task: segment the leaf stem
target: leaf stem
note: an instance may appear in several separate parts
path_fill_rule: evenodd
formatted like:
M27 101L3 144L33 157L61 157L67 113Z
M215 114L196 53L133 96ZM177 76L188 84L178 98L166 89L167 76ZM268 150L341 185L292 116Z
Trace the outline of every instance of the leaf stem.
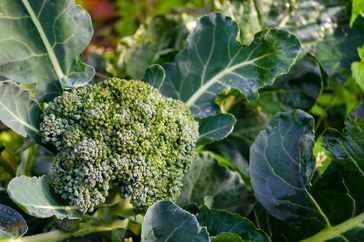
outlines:
M96 76L102 79L107 79L110 77L108 76L98 72L96 72L95 75Z
M128 219L124 219L126 220L117 221L112 224L113 225L107 226L106 226L85 227L72 233L70 233L64 232L60 230L56 230L40 234L35 235L27 236L17 239L1 240L1 242L52 242L61 241L67 239L67 238L76 237L93 233L104 232L111 231L115 229L120 229L124 228L124 229L128 227Z
M302 242L316 242L327 241L335 238L350 230L355 228L356 227L362 226L362 224L364 220L364 213L362 213L354 217L349 219L342 223L338 224L338 225L327 228L312 236L301 241Z

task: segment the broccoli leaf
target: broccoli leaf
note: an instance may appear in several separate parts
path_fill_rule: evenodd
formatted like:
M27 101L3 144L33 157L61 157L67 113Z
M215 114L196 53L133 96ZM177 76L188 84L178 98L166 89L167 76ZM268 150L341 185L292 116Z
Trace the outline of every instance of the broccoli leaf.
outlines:
M216 236L224 232L228 232L238 234L244 241L261 242L265 242L270 241L269 237L261 230L257 229L252 222L245 218L244 218L237 214L235 214L222 210L211 209L211 210L204 206L200 210L198 217L199 224L206 226L209 232L210 236Z
M28 228L26 222L21 214L20 214L15 210L7 206L0 204L0 240L4 239L8 239L20 237L22 236L27 232Z
M320 67L313 57L309 55L305 55L292 67L288 74L278 78L274 84L259 91L260 96L256 103L262 108L262 111L272 114L274 114L280 111L288 111L296 109L301 109L307 111L311 109L315 103L322 90L323 82Z
M282 221L295 224L296 235L301 234L300 240L307 237L307 241L323 241L334 239L345 238L349 241L353 238L362 238L364 234L363 226L364 214L363 190L357 188L364 185L363 166L364 148L364 136L362 131L364 127L364 106L361 105L355 109L347 120L344 134L332 129L327 130L323 135L322 142L324 147L331 152L334 158L325 173L317 179L312 179L313 169L315 162L313 155L313 119L310 115L298 110L275 115L266 129L260 133L251 148L250 157L250 164L252 183L257 199L267 210L270 214Z
M234 116L230 114L225 114L222 113L203 119L199 121L199 138L198 143L210 143L212 142L221 140L227 137L232 131L236 120Z
M80 86L91 80L94 75L94 69L81 61L79 55L85 48L91 39L93 33L90 15L79 6L74 4L74 0L66 0L62 1L54 0L45 1L13 0L1 0L0 5L0 75L20 83L37 83L37 97L48 100L62 92L62 87Z
M165 74L164 70L162 66L158 64L154 64L147 68L144 74L143 81L147 82L148 83L154 87L158 89L162 86L165 79Z
M183 180L183 186L180 197L177 199L178 204L183 205L193 202L200 204L204 202L204 197L209 196L214 196L214 208L224 209L241 214L245 215L249 214L255 202L252 193L247 188L239 173L234 171L231 171L224 166L219 164L210 153L205 152L200 154L194 159L190 171L185 176Z
M248 46L241 45L236 39L238 32L238 26L232 19L219 13L214 13L200 19L195 30L188 38L188 46L177 55L174 63L164 65L166 78L160 90L162 94L184 101L191 109L195 117L200 118L208 117L217 113L218 107L215 103L216 95L220 93L227 87L234 87L250 98L256 97L258 89L268 84L272 84L277 77L287 72L295 61L300 51L300 42L294 35L287 31L279 29L266 29L256 34L252 43Z
M42 112L37 102L31 99L29 92L20 88L20 86L13 82L9 81L0 81L0 120L9 127L19 134L23 136L29 135L31 137L35 140L39 141L40 139L39 134L40 116Z
M30 215L41 218L45 218L53 216L57 217L58 219L62 219L67 217L71 219L74 218L79 218L81 214L77 207L68 206L64 206L62 202L57 198L55 196L49 184L47 176L43 176L39 178L33 177L20 176L15 178L11 180L8 186L8 193L11 199L25 212Z
M147 210L142 228L142 242L177 241L185 241L206 242L210 241L208 233L205 227L201 227L195 216L186 211L174 204L168 201L162 201L153 205Z

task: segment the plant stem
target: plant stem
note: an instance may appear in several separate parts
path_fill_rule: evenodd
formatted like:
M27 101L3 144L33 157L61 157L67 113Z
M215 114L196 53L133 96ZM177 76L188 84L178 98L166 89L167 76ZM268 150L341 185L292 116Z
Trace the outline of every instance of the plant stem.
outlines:
M85 227L81 229L71 233L64 232L60 230L56 230L40 234L35 235L27 236L17 239L1 240L1 242L52 242L61 241L65 239L73 237L77 237L88 234L102 232L111 231L117 229L127 228L128 226L128 219L124 219L126 220L117 221L112 224L113 225L107 226L106 226Z
M102 79L107 79L110 77L108 76L98 72L96 72L95 75L96 76Z
M363 223L364 219L364 213L362 213L354 217L349 219L342 223L335 226L329 227L314 235L301 241L302 242L317 242L326 241L339 237L346 232L357 227L361 227Z

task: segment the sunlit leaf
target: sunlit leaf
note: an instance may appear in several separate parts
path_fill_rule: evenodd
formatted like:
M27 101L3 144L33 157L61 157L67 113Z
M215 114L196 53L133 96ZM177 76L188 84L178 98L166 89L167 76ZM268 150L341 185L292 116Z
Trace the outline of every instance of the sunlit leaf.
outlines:
M36 140L40 140L39 135L40 116L42 112L37 102L31 99L28 91L22 90L19 85L13 82L9 81L0 81L0 120L9 127L19 134L23 136L29 136Z
M20 83L37 83L37 96L44 99L49 99L61 93L62 91L61 87L79 86L84 84L91 80L94 74L93 68L81 62L79 55L86 47L91 39L93 32L90 16L79 6L74 3L74 0L68 0L60 1L56 0L42 1L18 0L1 0L0 6L0 75Z
M210 241L208 233L205 227L200 226L195 216L172 203L167 201L163 201L153 205L147 210L142 228L141 241L144 242L176 241L185 241L206 242Z
M60 219L66 218L67 217L71 219L80 217L81 213L79 211L76 207L69 206L65 206L54 194L55 194L50 186L47 176L43 176L39 178L33 177L20 176L15 178L9 183L8 188L8 193L11 199L25 212L33 216L41 218L45 218L54 216Z

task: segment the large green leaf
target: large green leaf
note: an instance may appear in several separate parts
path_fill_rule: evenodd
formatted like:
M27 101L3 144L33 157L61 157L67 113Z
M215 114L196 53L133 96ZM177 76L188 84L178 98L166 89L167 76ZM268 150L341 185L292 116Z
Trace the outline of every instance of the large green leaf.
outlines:
M200 226L195 216L172 203L167 201L162 201L153 205L147 210L142 227L141 241L144 242L183 242L187 241L202 242L206 242L210 241L208 233L205 227Z
M8 193L11 199L25 212L30 215L41 218L45 218L53 216L62 219L67 217L71 219L74 218L79 218L81 214L77 207L66 206L55 196L53 191L50 186L47 176L43 176L39 178L33 177L20 176L15 178L9 183L8 188Z
M364 23L363 19L358 19L351 29L349 26L351 10L351 1L345 0L306 0L284 1L261 0L261 1L252 0L240 1L228 0L224 1L225 8L218 8L224 13L233 17L238 23L242 33L249 39L251 35L254 31L258 31L265 27L277 27L287 29L299 37L304 52L310 51L315 54L324 68L328 73L330 77L333 77L340 81L345 80L350 74L349 68L352 62L356 60L355 49L364 44ZM357 16L362 0L354 0L353 17Z
M214 196L214 207L224 209L246 215L249 214L255 202L251 192L247 188L239 173L231 171L224 166L219 164L210 153L201 153L194 159L190 171L185 176L183 180L184 185L180 196L177 201L182 205L192 202L199 204L202 204L206 196Z
M79 55L86 47L91 39L93 33L90 15L79 6L75 4L74 0L44 0L40 1L20 0L1 0L0 6L0 75L20 83L37 83L38 97L45 98L50 98L61 93L61 87L79 86L84 84L91 80L94 75L94 71L92 67L86 65L79 60Z
M206 226L209 232L210 236L216 236L224 232L228 232L238 234L244 241L265 242L270 241L269 237L261 230L257 229L252 222L245 218L244 218L237 214L235 214L222 210L211 209L211 210L204 206L200 210L198 217L199 224Z
M252 43L248 46L241 45L236 39L238 28L237 24L230 18L218 13L214 13L200 19L195 30L188 38L188 46L177 55L174 63L164 65L166 78L160 90L162 94L184 101L191 109L195 117L202 118L215 114L218 110L215 100L216 96L229 86L235 88L250 98L256 97L258 89L268 84L272 84L277 77L287 72L296 59L300 51L300 44L297 38L289 32L279 29L266 29L256 34Z
M23 136L29 135L31 137L36 140L40 140L38 133L39 133L40 117L42 112L37 102L31 99L29 92L21 89L20 86L13 82L9 81L0 81L0 120L9 127L19 134Z
M13 209L7 206L0 204L0 240L5 239L15 238L23 236L27 231L28 227L25 220L24 220L23 216Z
M285 113L279 113L272 118L267 128L259 134L254 143L250 149L250 161L251 181L258 201L274 216L284 221L295 221L300 218L300 214L307 214L307 216L317 216L312 197L305 189L309 186L315 164L315 159L312 151L314 143L313 134L313 129L314 121L312 117L302 111L293 111Z
M252 185L256 193L257 200L266 208L269 213L286 223L287 228L293 221L294 226L290 231L296 234L291 236L289 230L283 227L279 230L287 232L284 237L295 236L294 240L307 238L307 241L324 241L332 239L336 241L351 241L364 236L363 224L364 214L364 191L357 188L364 185L364 135L362 131L364 127L364 106L361 105L354 110L348 119L343 134L333 129L326 130L322 138L322 144L334 157L324 174L317 179L311 179L313 165L315 161L313 155L313 117L301 111L295 111L284 113L280 113L273 117L267 129L261 132L252 146L250 157Z

